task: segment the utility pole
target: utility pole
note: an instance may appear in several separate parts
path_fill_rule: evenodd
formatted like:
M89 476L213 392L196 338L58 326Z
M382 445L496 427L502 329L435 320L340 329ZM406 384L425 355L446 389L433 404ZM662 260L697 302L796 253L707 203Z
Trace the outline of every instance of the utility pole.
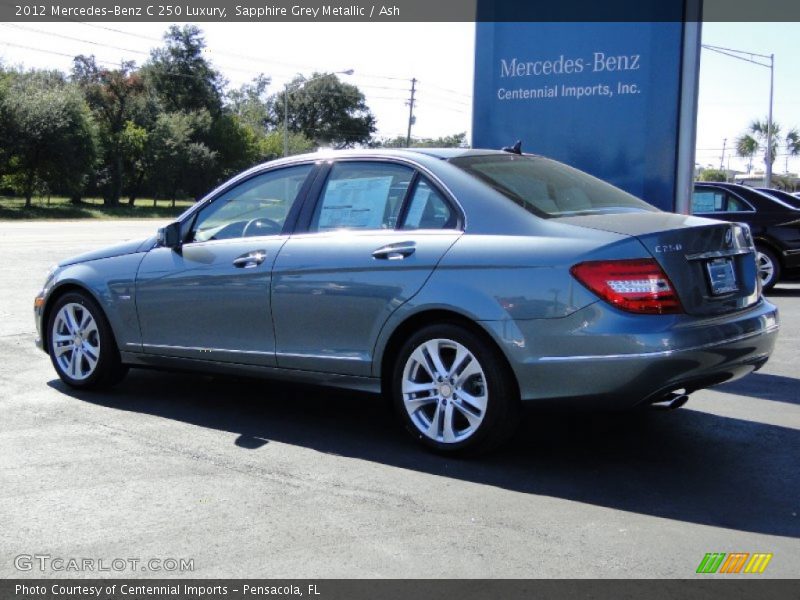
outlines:
M774 83L774 53L769 55L770 61L770 80L769 109L767 135L767 161L765 175L765 187L772 188L773 152L772 144L773 134L773 105Z
M411 83L410 98L407 103L409 107L409 115L407 135L406 142L406 147L410 147L411 139L411 130L415 119L413 113L415 104L415 100L416 84L417 80L414 78L412 78Z
M722 153L720 163L720 170L723 170L724 168L725 157L727 141L727 138L724 138L723 142Z

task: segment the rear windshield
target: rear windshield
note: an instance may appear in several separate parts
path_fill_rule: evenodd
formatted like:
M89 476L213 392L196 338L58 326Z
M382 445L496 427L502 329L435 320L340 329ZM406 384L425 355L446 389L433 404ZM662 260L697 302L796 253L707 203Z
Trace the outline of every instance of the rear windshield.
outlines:
M599 179L559 162L540 157L496 154L498 155L464 156L451 159L451 163L479 179L535 215L542 217L553 217L588 214L648 211L659 212L655 207Z
M800 209L800 198L794 196L784 191L765 188L756 188L761 192L767 194L772 198L778 199L781 202L791 208Z

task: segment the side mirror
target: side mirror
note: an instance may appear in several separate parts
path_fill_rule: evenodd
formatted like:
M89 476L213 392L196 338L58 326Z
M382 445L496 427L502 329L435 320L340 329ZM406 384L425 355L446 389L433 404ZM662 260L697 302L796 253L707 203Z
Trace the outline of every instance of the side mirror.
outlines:
M157 235L157 245L161 247L176 248L181 245L180 230L181 226L179 222L174 222L164 227L159 229Z

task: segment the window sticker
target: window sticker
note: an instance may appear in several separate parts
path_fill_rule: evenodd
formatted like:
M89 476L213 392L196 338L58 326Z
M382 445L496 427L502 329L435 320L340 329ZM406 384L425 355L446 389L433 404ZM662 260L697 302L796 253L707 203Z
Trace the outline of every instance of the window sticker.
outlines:
M380 177L331 180L327 185L320 214L318 227L320 231L326 230L355 228L362 229L382 229L386 204L394 176Z

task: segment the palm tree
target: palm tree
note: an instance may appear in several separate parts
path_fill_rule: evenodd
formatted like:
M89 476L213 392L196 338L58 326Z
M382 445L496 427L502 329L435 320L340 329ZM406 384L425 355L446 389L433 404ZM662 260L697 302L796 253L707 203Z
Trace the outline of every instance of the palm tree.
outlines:
M785 141L787 154L786 161L786 171L788 174L788 162L790 156L800 156L800 132L797 128L793 128L785 135Z
M768 119L763 121L756 119L749 124L748 131L745 135L751 137L757 144L756 150L760 150L764 152L764 162L773 165L777 153L778 145L778 141L780 133L780 125L773 121L771 135L772 142L769 150L766 148L768 135Z
M752 171L753 158L759 149L759 142L752 136L748 134L742 134L736 141L736 150L737 156L748 159L748 168L747 166L748 173Z

